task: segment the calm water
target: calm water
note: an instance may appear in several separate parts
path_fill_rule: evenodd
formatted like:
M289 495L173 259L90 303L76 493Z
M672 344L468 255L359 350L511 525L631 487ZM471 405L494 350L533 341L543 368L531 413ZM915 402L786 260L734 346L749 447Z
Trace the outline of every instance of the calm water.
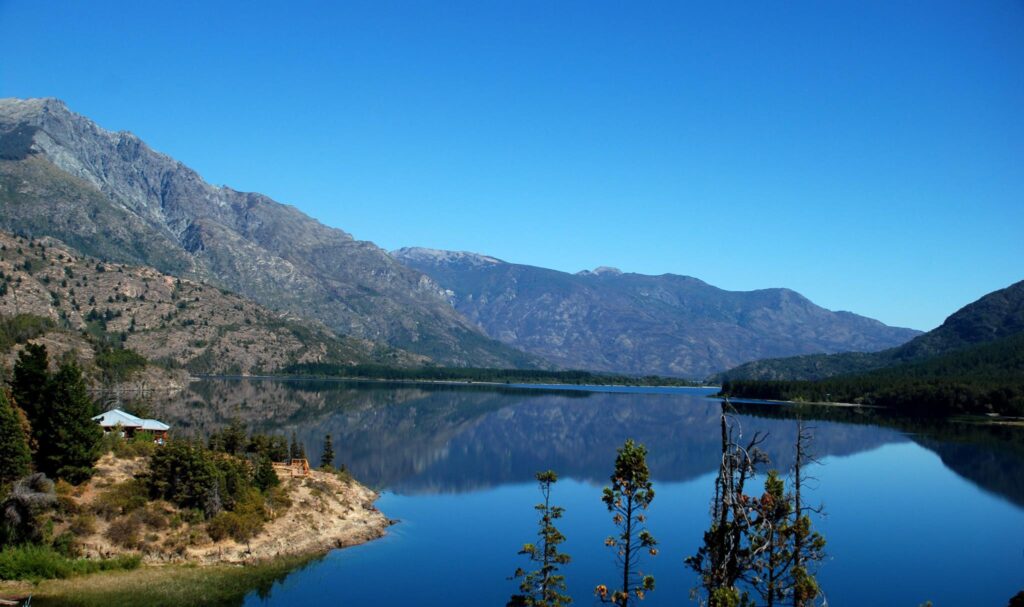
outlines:
M614 580L613 556L601 541L615 529L600 498L618 446L628 437L646 444L657 491L648 526L661 543L661 554L645 561L645 569L657 577L657 588L643 605L685 605L696 581L682 560L696 551L705 528L719 455L718 404L699 389L585 392L460 386L402 385L346 382L211 380L196 383L186 397L164 405L161 411L186 432L204 433L237 416L259 432L297 432L316 462L324 434L332 434L338 459L360 480L384 492L377 506L400 521L383 540L333 553L282 580L267 592L249 594L245 605L503 605L516 585L506 579L523 561L516 553L522 543L534 540L536 491L534 471L551 468L560 473L553 500L567 509L560 527L568 538L565 549L574 559L564 570L577 605L593 605L592 587ZM823 462L812 471L818 479L810 499L823 505L827 515L816 523L828 542L828 556L818 576L831 606L898 605L914 607L929 599L937 606L1005 606L1010 596L1024 587L1024 445L1020 431L875 420L863 413L832 410L815 412L815 450ZM770 434L765 447L775 468L789 468L797 425L780 406L742 406L737 419L747 437L757 430Z

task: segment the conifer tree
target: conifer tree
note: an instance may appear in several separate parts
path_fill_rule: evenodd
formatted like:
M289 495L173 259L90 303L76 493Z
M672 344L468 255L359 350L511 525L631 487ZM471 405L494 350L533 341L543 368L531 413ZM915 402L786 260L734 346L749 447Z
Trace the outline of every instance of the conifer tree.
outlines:
M792 566L793 600L794 607L804 607L812 603L821 592L814 574L815 565L824 559L825 539L813 529L808 512L817 512L821 510L806 506L803 500L803 485L806 480L804 468L809 464L818 462L811 453L810 444L813 438L812 430L799 420L797 428L796 456L794 467L794 496Z
M506 607L561 607L569 604L573 601L568 595L564 594L566 590L565 577L559 573L560 567L570 561L569 555L559 552L559 547L566 539L553 522L563 516L564 508L552 505L550 499L551 487L558 480L555 471L549 470L535 474L544 501L534 507L540 514L538 536L540 540L538 544L529 543L524 545L519 554L525 555L539 568L528 572L520 568L514 574L513 578L521 578L519 589L521 594L512 595Z
M331 435L327 434L325 437L322 452L320 464L320 468L327 470L333 469L333 466L335 458Z
M594 592L601 601L623 607L628 607L632 596L641 601L646 594L654 589L655 581L653 576L643 574L639 567L642 553L646 552L652 556L657 554L656 541L646 528L646 517L644 513L654 499L654 493L646 460L646 448L629 439L618 450L610 486L604 489L602 499L609 511L613 513L613 523L621 529L618 535L607 537L605 544L615 550L616 560L621 572L621 586L611 592L607 585L598 585Z
M270 488L280 484L280 480L269 457L262 455L258 459L253 477L253 484L263 492Z
M32 440L38 436L35 430L38 420L44 413L50 399L47 393L49 385L48 357L45 345L28 343L19 354L14 367L13 378L11 382L11 394L15 403L26 415L33 429Z
M89 397L81 371L76 362L68 361L61 365L57 373L48 382L48 394L52 400L48 408L32 425L38 441L36 457L37 469L53 478L63 479L75 484L82 482L91 477L94 465L99 456L99 444L102 437L102 431L98 424L91 419L95 413L93 403Z
M0 494L3 490L3 487L28 474L30 470L31 458L28 441L19 411L11 403L4 389L0 388Z
M751 584L762 598L766 607L774 607L782 604L782 600L791 594L792 586L789 574L793 559L792 541L793 531L791 516L793 512L793 496L785 492L785 483L776 470L770 470L766 479L764 493L754 506L757 517L750 526L751 535L749 548L752 555L752 567Z
M304 446L298 441L296 432L293 431L291 439L291 443L289 452L292 459L305 459L306 457Z
M746 483L754 475L756 465L767 459L759 447L766 437L757 432L745 446L741 446L734 426L730 425L727 411L730 406L727 400L722 405L720 418L721 458L711 510L711 526L704 534L704 541L697 554L687 558L685 563L699 575L705 596L702 603L710 607L733 607L749 604L749 596L741 587L741 582L754 568L749 539L759 531L751 528L756 516L756 500L745 494Z

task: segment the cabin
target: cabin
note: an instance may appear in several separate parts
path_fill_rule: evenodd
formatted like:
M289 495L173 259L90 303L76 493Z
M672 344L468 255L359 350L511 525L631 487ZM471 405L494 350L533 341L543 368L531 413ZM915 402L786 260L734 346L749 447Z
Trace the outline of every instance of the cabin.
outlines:
M161 445L166 442L170 426L157 420L140 418L118 409L113 409L92 418L103 428L104 433L117 432L124 438L131 438L136 432L143 432L150 433L154 438L154 442Z

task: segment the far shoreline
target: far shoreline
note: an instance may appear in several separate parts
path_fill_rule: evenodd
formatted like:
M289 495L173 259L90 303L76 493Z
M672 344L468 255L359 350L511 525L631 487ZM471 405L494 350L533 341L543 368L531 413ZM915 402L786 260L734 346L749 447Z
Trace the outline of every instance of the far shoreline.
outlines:
M190 374L189 382L208 380L238 380L249 379L283 381L318 381L371 383L444 385L459 386L486 386L531 389L552 389L556 390L594 392L611 391L602 389L613 388L620 390L635 390L652 389L674 391L701 389L721 389L720 385L626 384L579 384L536 382L504 382L484 380L469 380L447 379L442 380L426 379L417 379L329 376L302 375L250 374Z

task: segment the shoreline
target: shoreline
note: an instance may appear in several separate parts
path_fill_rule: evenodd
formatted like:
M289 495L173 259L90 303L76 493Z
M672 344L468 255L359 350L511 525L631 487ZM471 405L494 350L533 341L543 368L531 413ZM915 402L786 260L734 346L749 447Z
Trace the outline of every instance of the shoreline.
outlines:
M178 529L151 530L152 540L137 548L125 548L110 541L105 534L110 525L99 520L92 533L78 536L82 555L89 558L103 558L126 555L139 555L145 565L181 564L195 566L248 564L285 557L312 557L321 556L334 549L360 545L382 537L393 522L375 507L379 494L353 479L342 479L332 472L311 470L304 476L294 476L277 471L282 487L286 489L290 503L279 511L248 541L240 542L228 537L215 541L207 537L203 527L185 523ZM91 482L78 498L80 508L91 508L106 487L132 479L146 468L144 459L118 459L108 454L97 463L96 483Z
M904 415L899 412L880 405L873 405L853 403L808 401L795 401L743 398L728 398L729 401L741 404L764 405L772 405L790 407L808 406L881 412L885 412L897 417ZM949 416L942 416L926 419L933 419L948 422L963 423L987 426L1000 426L1018 428L1024 428L1024 417L1010 417L993 414L958 414ZM727 398L715 395L709 395L707 397L721 401Z
M207 380L237 380L246 379L284 381L320 381L343 382L382 383L470 386L474 385L530 389L559 389L598 392L601 388L683 390L688 389L720 389L721 385L695 385L655 384L648 385L630 384L576 384L537 382L506 382L479 380L469 380L447 379L443 380L425 379L395 379L364 377L355 377L259 374L260 375L189 375L188 382Z
M112 543L105 535L110 523L98 520L90 533L77 535L81 558L105 558L132 555L141 557L141 565L136 569L99 572L62 579L24 580L0 580L0 596L33 596L33 605L170 605L239 602L249 592L262 589L336 550L364 544L385 536L388 528L397 522L390 519L374 506L380 495L355 480L313 469L305 476L278 475L292 500L251 539L242 543L228 537L214 542L202 529L186 524L176 531L171 529L150 530L152 536L144 546L129 549ZM144 458L117 459L108 453L97 465L97 476L77 495L65 496L84 511L94 507L95 501L105 490L145 470ZM157 588L153 593L132 593L126 588ZM182 535L194 538L184 543L177 543Z

